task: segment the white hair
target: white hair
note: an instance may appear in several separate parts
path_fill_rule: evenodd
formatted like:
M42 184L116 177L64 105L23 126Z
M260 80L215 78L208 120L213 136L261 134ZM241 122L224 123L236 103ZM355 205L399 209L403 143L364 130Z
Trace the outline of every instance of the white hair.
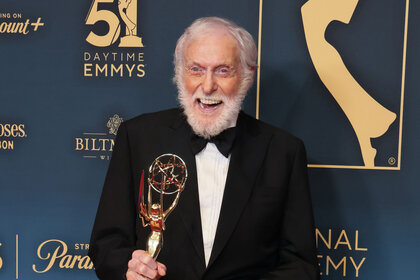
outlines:
M196 134L208 139L213 136L217 135L235 123L243 101L254 80L254 74L256 66L257 49L254 41L252 37L248 32L231 21L216 17L204 17L196 20L186 29L184 33L178 40L174 55L174 62L175 72L174 81L178 89L178 99L180 104L184 110L188 122ZM189 43L196 37L213 31L216 32L222 31L230 35L236 41L239 52L241 68L240 75L240 83L237 94L231 99L219 93L214 93L218 99L223 101L225 107L221 114L216 121L209 120L199 121L194 113L192 101L198 98L202 98L205 94L199 89L193 93L188 93L183 82L185 67L185 50ZM193 94L192 98L188 97Z
M240 54L240 58L242 71L240 92L245 95L252 85L254 80L254 71L257 66L256 62L257 54L257 50L254 39L250 33L243 28L238 26L232 21L218 17L204 17L196 20L186 29L182 36L178 39L174 55L174 65L175 75L173 79L179 90L182 86L182 81L184 70L184 52L187 45L195 36L202 34L207 30L216 29L225 30L236 40Z

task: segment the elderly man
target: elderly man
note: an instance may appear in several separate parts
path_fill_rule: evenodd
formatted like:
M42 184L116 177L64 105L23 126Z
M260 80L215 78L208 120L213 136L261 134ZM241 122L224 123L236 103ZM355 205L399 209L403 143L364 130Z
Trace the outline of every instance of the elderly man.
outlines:
M178 96L182 109L174 109L140 116L123 123L120 127L105 183L92 235L89 254L95 265L96 272L100 279L169 279L282 279L297 280L318 279L319 275L314 244L314 225L307 176L305 150L302 142L290 134L254 119L240 111L242 102L253 81L256 64L256 46L250 34L232 22L221 18L211 17L196 20L179 39L175 51L175 82L178 88ZM165 244L156 262L144 250L150 230L142 227L142 222L139 216L139 186L142 179L142 170L147 170L156 157L164 153L176 154L184 160L188 170L188 179L176 207L166 221Z

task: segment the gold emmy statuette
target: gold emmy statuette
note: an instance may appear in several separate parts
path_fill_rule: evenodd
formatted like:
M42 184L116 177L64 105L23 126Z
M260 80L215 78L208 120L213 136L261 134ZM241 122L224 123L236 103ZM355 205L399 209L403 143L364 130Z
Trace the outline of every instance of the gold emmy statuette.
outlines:
M119 13L126 26L126 36L121 37L119 47L143 47L142 38L137 36L137 0L118 0L118 7Z
M144 171L142 171L139 193L139 216L142 220L143 227L150 225L151 230L146 247L148 253L155 261L163 245L163 235L162 231L165 230L165 223L166 219L176 206L179 200L180 194L184 188L187 177L187 170L186 165L182 159L178 156L173 154L163 154L155 159L149 168L147 202L145 202L143 185L144 179ZM164 198L169 200L172 198L172 202L168 208L164 211Z

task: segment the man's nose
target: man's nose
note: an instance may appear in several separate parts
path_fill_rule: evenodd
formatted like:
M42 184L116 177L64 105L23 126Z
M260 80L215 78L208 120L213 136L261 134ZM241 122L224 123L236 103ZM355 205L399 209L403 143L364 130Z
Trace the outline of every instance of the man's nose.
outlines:
M209 71L205 74L204 79L204 80L202 84L203 92L206 94L210 94L217 90L217 84L214 75L211 71Z

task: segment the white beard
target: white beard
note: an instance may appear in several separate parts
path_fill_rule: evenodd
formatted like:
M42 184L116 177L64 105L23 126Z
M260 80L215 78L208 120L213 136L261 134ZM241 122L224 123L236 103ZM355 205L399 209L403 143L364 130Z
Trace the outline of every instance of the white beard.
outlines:
M224 95L216 92L209 96L207 96L199 89L192 95L186 91L184 85L178 85L178 99L183 110L187 118L187 121L195 133L203 138L208 139L219 134L226 129L235 125L243 101L246 95L246 92L241 85L238 93L234 95L234 97L230 99ZM206 98L222 100L224 108L220 115L219 115L215 121L210 120L208 121L199 120L195 115L194 108L193 110L194 103L197 98Z

